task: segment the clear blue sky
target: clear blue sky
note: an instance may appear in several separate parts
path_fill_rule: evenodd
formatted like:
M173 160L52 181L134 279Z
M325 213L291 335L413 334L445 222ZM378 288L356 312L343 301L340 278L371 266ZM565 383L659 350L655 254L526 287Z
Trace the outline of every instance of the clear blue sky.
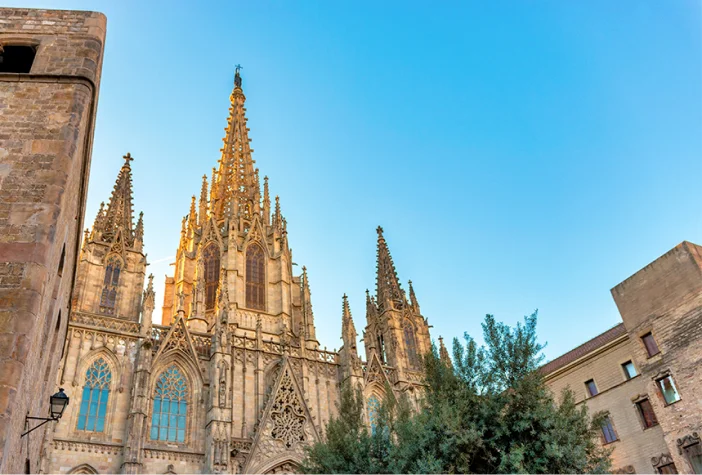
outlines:
M382 224L401 280L412 280L434 338L481 334L480 323L487 312L512 325L538 307L539 333L549 360L620 322L609 289L684 240L702 243L702 4L697 0L650 1L330 2L97 2L39 1L7 3L24 6L100 10L108 16L108 30L90 183L87 224L92 224L99 202L107 199L125 152L133 154L135 208L145 212L146 247L158 285L158 305L162 300L162 282L178 244L181 217L219 156L236 62L241 64L254 155L262 175L269 175L272 193L280 195L296 263L308 266L319 340L331 349L340 347L341 295L348 293L358 330L365 325L364 289L374 289L376 226Z

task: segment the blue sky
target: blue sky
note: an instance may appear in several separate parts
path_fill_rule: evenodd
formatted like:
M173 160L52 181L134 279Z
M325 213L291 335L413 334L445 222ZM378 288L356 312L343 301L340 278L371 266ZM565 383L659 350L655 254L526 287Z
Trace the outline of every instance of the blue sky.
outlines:
M177 248L181 218L188 212L190 196L199 192L201 178L218 160L235 65L241 62L254 155L262 175L269 175L272 194L280 194L295 262L308 267L319 338L330 349L340 347L341 295L347 292L358 330L365 325L364 289L374 289L376 226L382 224L401 280L412 280L434 338L481 334L480 323L487 312L512 325L538 307L540 340L549 342L544 354L551 359L620 322L609 289L685 239L702 244L702 4L696 0L653 1L329 2L98 2L38 1L9 3L19 6L100 10L108 16L108 30L92 166L86 224L92 224L99 202L107 199L126 151L133 154L135 208L145 212L145 242L161 305L163 277Z

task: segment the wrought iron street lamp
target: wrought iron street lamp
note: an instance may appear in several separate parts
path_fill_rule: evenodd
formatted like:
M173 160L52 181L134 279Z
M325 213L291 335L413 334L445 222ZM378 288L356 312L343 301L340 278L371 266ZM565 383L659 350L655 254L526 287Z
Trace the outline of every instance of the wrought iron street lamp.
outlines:
M34 430L51 421L58 421L61 417L65 409L69 402L69 398L65 393L63 388L59 388L59 391L50 397L50 418L26 416L26 420L41 420L43 422L21 434L21 438Z

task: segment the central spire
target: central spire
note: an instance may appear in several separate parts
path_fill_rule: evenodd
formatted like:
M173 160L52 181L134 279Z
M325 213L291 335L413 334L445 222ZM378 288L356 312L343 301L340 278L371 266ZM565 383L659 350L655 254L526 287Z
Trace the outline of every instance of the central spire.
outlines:
M233 92L230 97L231 106L229 110L230 114L227 121L226 134L223 140L224 144L215 183L212 183L212 189L215 190L214 216L218 221L230 216L237 216L248 219L252 218L255 211L260 208L260 187L257 170L253 167L255 162L252 158L249 142L245 104L245 96L242 89L242 82L240 74L241 66L237 65L236 69Z
M395 267L388 247L383 235L383 228L378 226L377 230L378 236L377 263L377 282L376 287L377 303L381 309L387 309L390 302L395 303L396 307L401 305L405 302L404 293L401 288Z

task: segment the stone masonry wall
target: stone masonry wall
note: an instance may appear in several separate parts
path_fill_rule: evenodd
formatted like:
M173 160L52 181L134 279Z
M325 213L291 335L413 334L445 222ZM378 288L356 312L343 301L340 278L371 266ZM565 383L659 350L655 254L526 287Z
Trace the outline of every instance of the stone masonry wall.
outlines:
M641 422L633 399L647 391L647 382L644 376L640 374L630 380L626 379L621 364L631 360L639 372L640 362L635 358L631 340L625 335L600 351L557 371L546 377L547 384L554 394L558 397L563 389L567 387L574 391L578 404L586 404L591 415L599 411L608 411L618 440L607 445L612 451L612 467L615 471L632 465L637 473L650 473L654 470L650 462L652 456L656 456L667 450L661 427L657 425L646 430ZM586 391L585 382L594 379L599 392L596 396L589 396Z
M646 384L651 403L659 420L669 451L680 473L691 473L692 468L686 459L677 451L677 440L696 432L702 432L702 343L702 258L702 248L689 242L684 242L613 289L612 293L621 313L630 337L635 358L641 362L641 372ZM656 381L667 375L671 375L680 396L680 401L667 404ZM660 353L649 357L640 337L650 331L657 342ZM657 457L662 454L651 454Z
M52 383L63 350L68 318L68 310L84 208L105 32L106 19L100 13L18 9L0 9L0 44L37 46L37 54L29 74L0 73L0 473L38 471L43 436L53 422L21 439L26 415L45 416L48 410L48 397L58 389Z

